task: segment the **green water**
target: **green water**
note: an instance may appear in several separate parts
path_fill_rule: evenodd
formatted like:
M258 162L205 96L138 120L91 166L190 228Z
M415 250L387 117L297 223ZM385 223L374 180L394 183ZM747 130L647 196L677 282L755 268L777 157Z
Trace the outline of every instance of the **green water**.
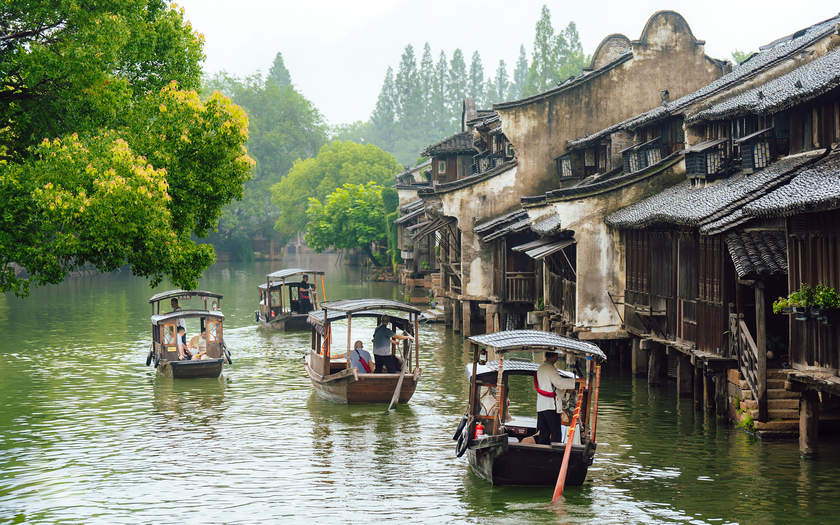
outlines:
M200 288L224 293L225 337L234 359L219 379L171 381L145 366L150 334L148 298L166 287L150 290L145 280L123 273L74 277L61 285L35 289L30 298L0 297L0 523L265 523L290 522L347 523L390 521L421 523L834 523L840 461L836 442L823 440L823 453L815 459L800 459L796 442L761 442L694 409L692 401L678 398L673 385L651 388L613 363L605 367L598 423L598 452L585 486L568 488L561 505L548 506L553 488L491 487L471 473L465 458L455 459L452 435L464 409L467 387L463 371L468 358L463 339L437 325L421 326L421 381L411 402L387 414L384 406L350 407L331 404L316 396L302 367L310 335L269 332L254 324L258 285L267 273L282 268L278 263L217 264L206 273ZM402 299L397 285L360 282L357 269L335 266L335 256L288 257L284 264L327 270L327 299L373 296ZM531 416L535 395L527 381L512 386L513 412Z

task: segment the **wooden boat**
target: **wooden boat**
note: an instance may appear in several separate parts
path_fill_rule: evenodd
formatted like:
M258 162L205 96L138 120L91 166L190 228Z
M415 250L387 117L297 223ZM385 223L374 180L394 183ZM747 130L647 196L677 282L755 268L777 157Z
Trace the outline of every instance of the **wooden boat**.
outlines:
M177 379L194 378L217 378L221 374L225 361L231 364L231 358L223 338L223 326L224 316L220 310L222 295L204 291L172 290L155 295L149 301L152 305L152 341L151 348L146 360L147 367L153 363L158 372L166 376ZM191 329L188 319L198 319L198 332L207 330L207 359L180 361L176 343L177 327L180 321L187 325L187 330ZM180 310L165 313L160 313L161 303L170 303L172 299L178 299ZM195 299L202 301L200 305L186 304L182 306L181 302L187 302ZM199 335L194 334L191 342L197 342ZM208 300L212 300L211 309L208 309Z
M309 322L312 326L311 350L305 364L305 369L317 393L324 398L334 402L348 404L366 404L389 403L399 387L396 403L408 403L414 392L421 373L418 358L419 343L412 344L407 340L402 342L400 355L397 354L397 345L392 345L391 352L402 361L401 373L360 373L355 367L351 367L349 359L344 358L353 347L352 321L363 317L380 319L387 314L391 320L391 329L397 332L401 331L417 337L420 310L410 305L396 301L380 299L353 299L323 303L320 310L310 313ZM339 359L332 359L332 323L345 321L347 330L347 349ZM407 317L396 316L393 312L403 312ZM362 338L370 341L369 333Z
M507 357L512 352L550 351L573 356L579 370L579 359L586 365L586 372L578 374L578 388L584 388L581 406L581 421L572 440L571 453L565 480L565 486L579 486L584 482L596 450L595 436L597 416L597 394L600 378L600 364L607 358L597 346L548 332L529 330L512 330L470 337L474 363L466 366L470 384L470 396L468 410L453 439L457 439L456 455L467 452L470 466L477 475L493 485L556 485L566 447L565 442L546 445L527 442L536 432L537 417L516 417L507 413L507 397L509 381L512 376L525 376L531 383L539 365L530 361ZM489 416L479 399L483 389L496 388L496 403ZM492 349L500 359L479 364L484 349ZM484 436L476 437L476 426L480 421L484 426ZM558 371L567 377L575 377L570 372ZM577 396L572 396L573 403Z
M298 296L299 287L302 283L302 275L313 275L313 282L309 283L311 289L310 293L312 310L317 310L319 297L325 301L325 291L323 279L324 272L297 268L290 268L267 274L266 283L258 286L259 298L259 309L255 311L256 321L266 328L287 331L304 331L310 329L307 319L309 314ZM318 287L317 276L320 276L320 287Z

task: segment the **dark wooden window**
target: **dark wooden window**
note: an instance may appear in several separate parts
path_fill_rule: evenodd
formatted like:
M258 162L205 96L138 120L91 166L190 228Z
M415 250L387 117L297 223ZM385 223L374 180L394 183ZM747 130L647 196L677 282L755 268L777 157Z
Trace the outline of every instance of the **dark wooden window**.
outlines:
M712 236L712 237L701 235L699 239L699 259L700 263L699 274L699 291L698 296L701 301L718 304L722 303L722 270L721 266L722 240L722 236Z
M574 177L574 168L572 159L571 155L566 155L557 158L556 161L557 165L558 175L561 178Z

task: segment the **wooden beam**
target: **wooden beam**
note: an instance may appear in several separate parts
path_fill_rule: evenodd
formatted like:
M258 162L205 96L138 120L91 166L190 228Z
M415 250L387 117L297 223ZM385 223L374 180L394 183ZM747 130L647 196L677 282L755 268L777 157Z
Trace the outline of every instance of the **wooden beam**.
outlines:
M766 321L764 284L763 281L756 281L755 289L756 331L757 363L757 368L756 372L757 378L758 421L766 423L769 419L767 401L767 378L766 367L767 363L766 332Z

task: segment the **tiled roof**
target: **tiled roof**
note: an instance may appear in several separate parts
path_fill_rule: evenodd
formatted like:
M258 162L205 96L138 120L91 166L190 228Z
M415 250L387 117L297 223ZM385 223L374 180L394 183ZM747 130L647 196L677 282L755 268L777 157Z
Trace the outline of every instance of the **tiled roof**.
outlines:
M740 173L706 187L692 186L692 182L687 180L645 200L612 213L604 219L606 223L616 228L641 228L660 222L699 227L703 233L711 233L704 226L731 215L739 208L763 195L791 179L798 168L817 157L820 152L809 152L804 154L786 157L762 170L751 174Z
M787 256L785 232L780 230L765 230L761 231L744 231L732 232L726 235L725 240L729 252L739 277L743 278L759 276L780 275L787 274Z
M563 229L559 215L555 213L553 213L541 219L540 219L531 225L532 231L542 236L551 236L557 234Z
M525 230L530 225L530 220L525 210L519 209L474 227L473 231L478 234L483 235L482 242L488 242L509 233L513 233Z
M440 184L430 187L418 190L418 195L425 196L436 194L446 193L470 186L501 174L515 167L519 162L514 158L503 163L498 166L478 174L471 175L455 181Z
M755 217L774 217L836 209L840 208L840 152L834 152L824 159L802 170L786 185L781 187L746 206L745 213Z
M421 152L421 156L433 156L465 154L475 154L477 152L473 145L473 135L471 131L466 131L451 136L435 144L429 146Z
M611 190L634 181L642 179L671 166L678 163L685 151L681 150L666 157L656 164L632 173L624 173L621 166L599 177L590 177L571 187L548 191L544 196L537 196L521 197L520 200L523 205L536 205L545 203L551 200L578 198L585 195Z
M713 106L690 115L686 119L686 123L690 124L707 120L715 120L749 114L764 115L781 111L800 103L809 100L840 86L840 49L836 49L783 76Z
M771 47L764 49L726 75L701 88L670 103L663 105L614 125L581 139L567 142L567 149L576 149L590 145L601 138L622 129L635 129L663 119L671 115L680 114L690 106L699 102L706 98L720 93L734 86L740 86L746 78L753 77L787 59L832 32L840 17L835 17L806 28L799 37L787 39L783 39Z

